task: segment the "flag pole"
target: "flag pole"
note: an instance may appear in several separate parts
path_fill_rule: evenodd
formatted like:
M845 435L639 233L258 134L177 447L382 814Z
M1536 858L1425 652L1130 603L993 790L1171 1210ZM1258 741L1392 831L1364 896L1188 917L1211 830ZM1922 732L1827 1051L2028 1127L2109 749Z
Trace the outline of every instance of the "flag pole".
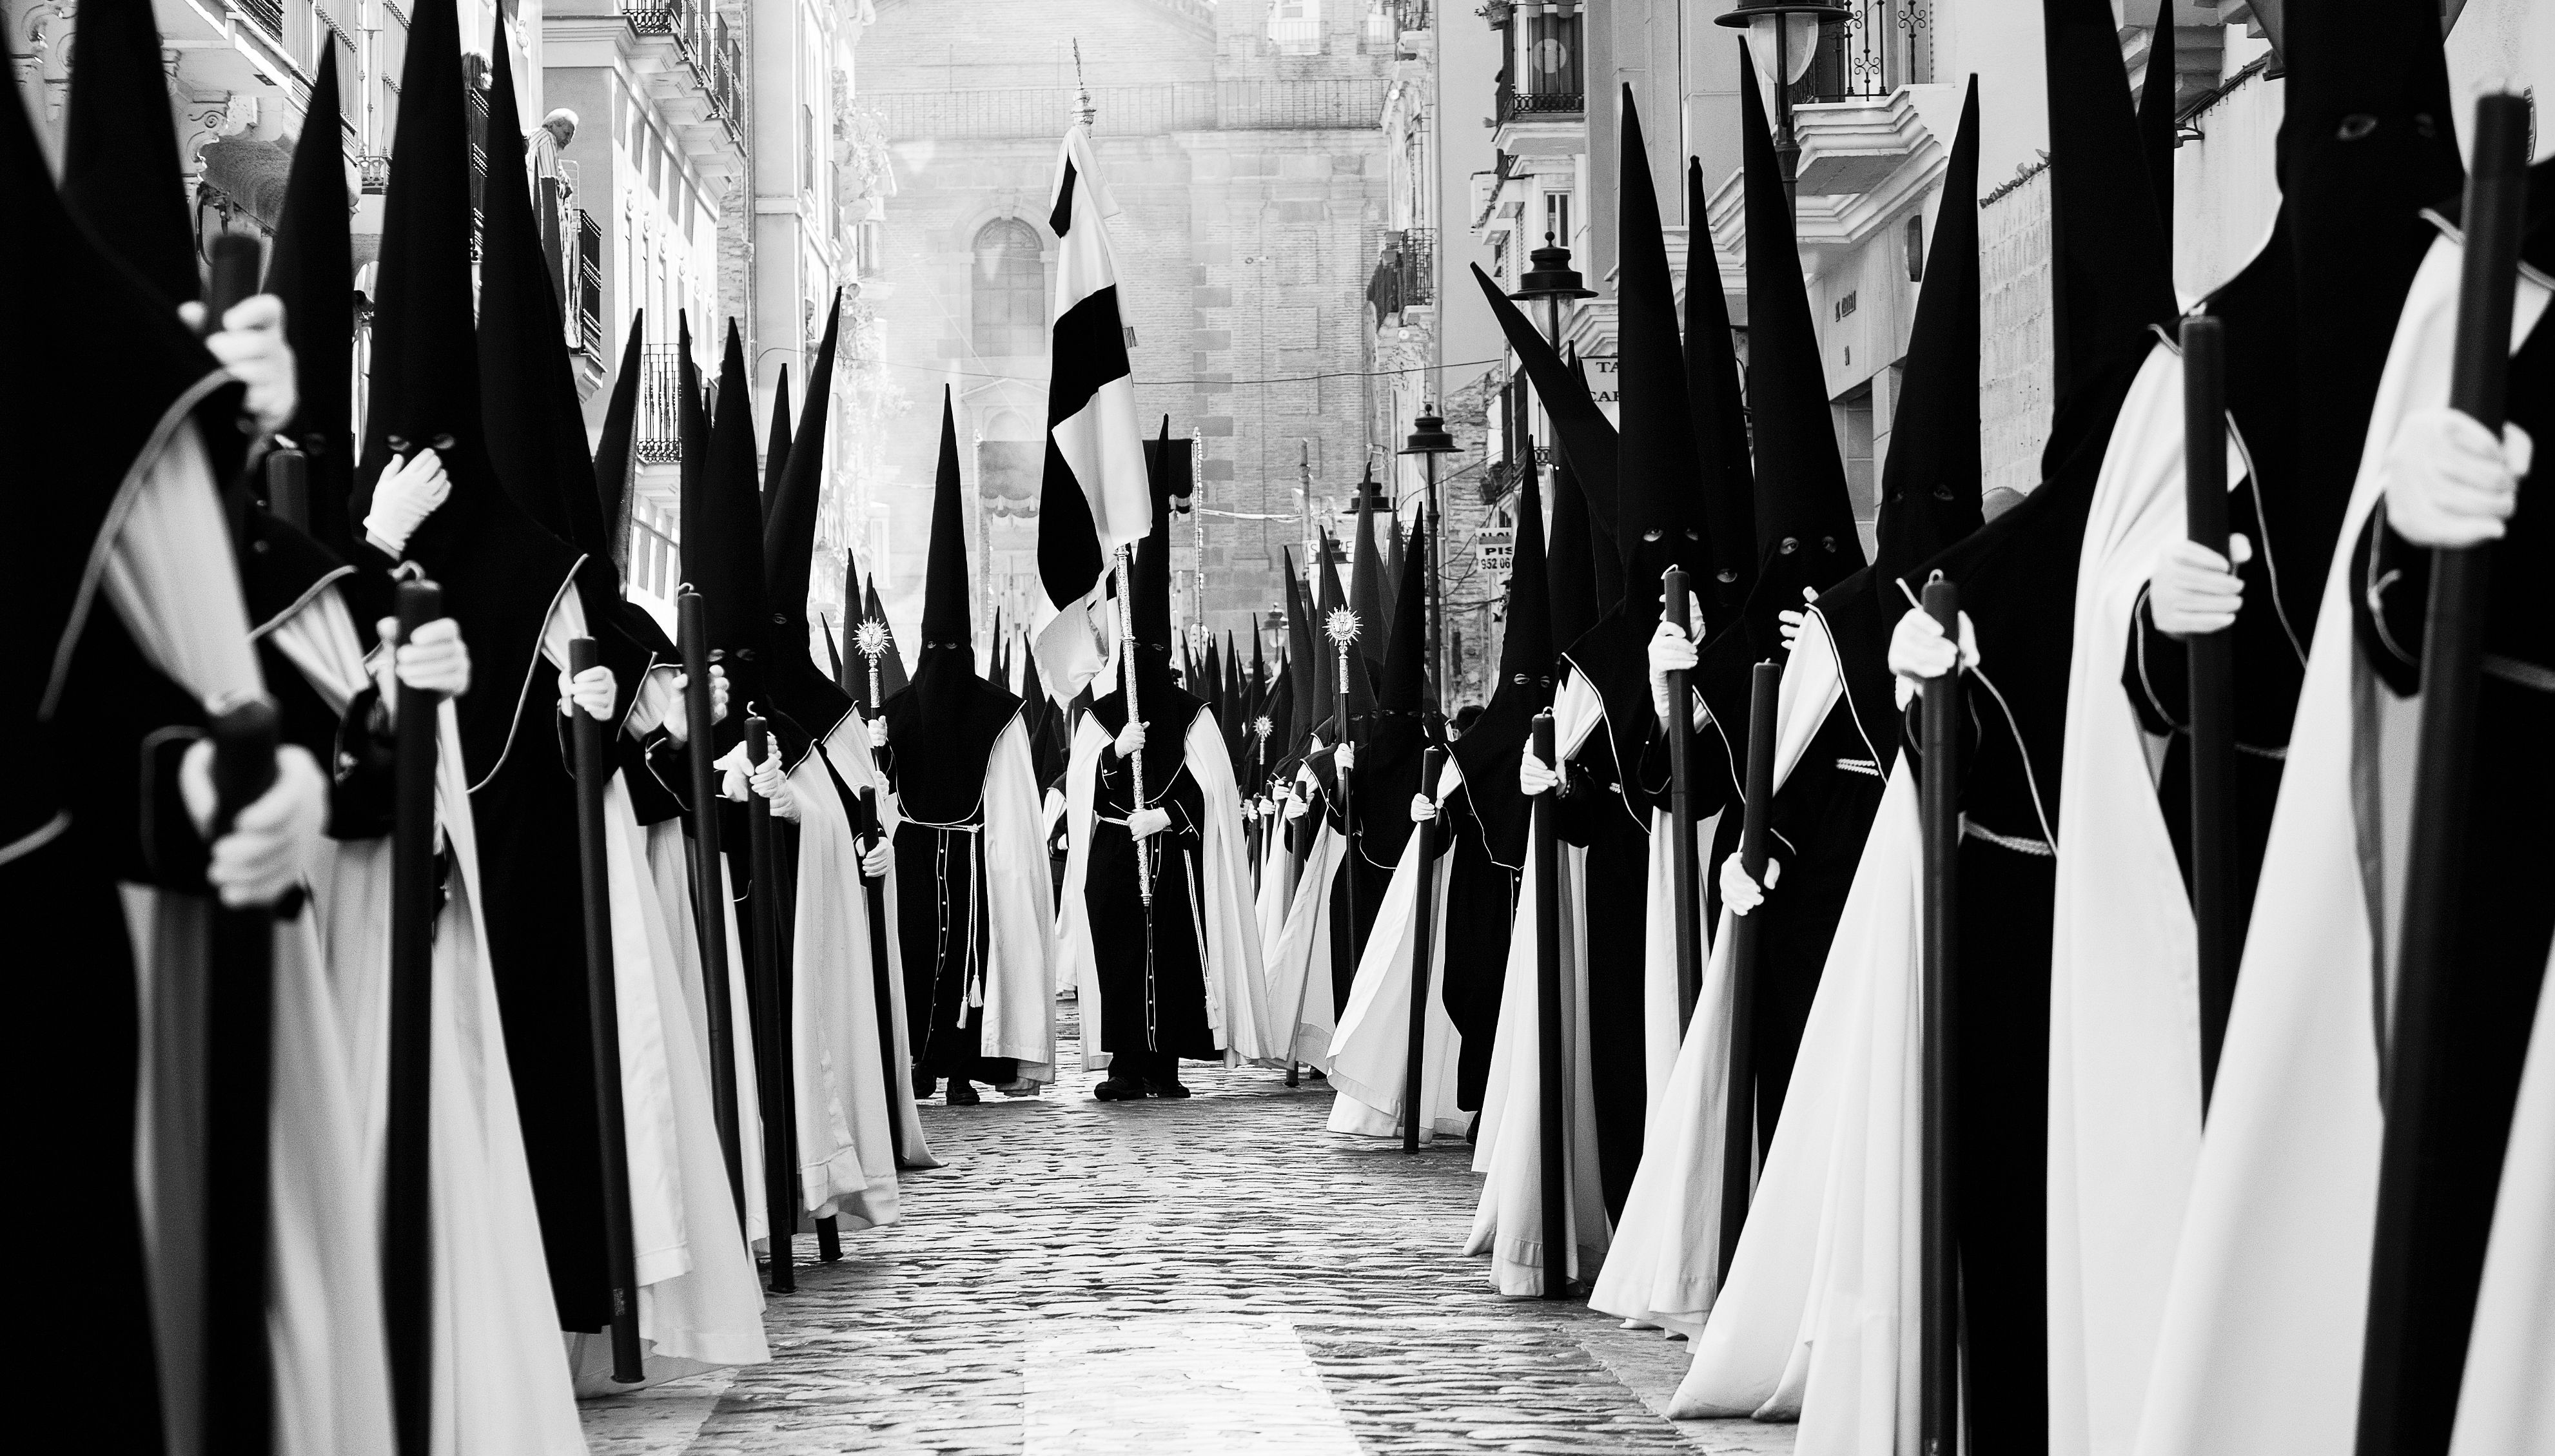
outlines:
M2434 549L2421 671L2422 714L2390 1033L2385 1040L2382 1137L2356 1444L2359 1456L2385 1456L2426 1447L2416 1422L2437 1419L2444 1444L2446 1417L2416 1413L2454 1409L2456 1393L2428 1389L2423 1372L2451 1366L2440 1352L2411 1349L2409 1307L2418 1271L2413 1258L2424 1165L2444 1154L2431 1103L2463 1029L2448 1016L2451 986L2483 972L2461 959L2459 913L2469 836L2474 745L2493 556L2481 546ZM2520 95L2491 94L2478 99L2473 159L2461 220L2467 231L2448 404L2498 437L2505 423L2510 330L2527 189L2530 103Z
M2201 1074L2204 1110L2212 1092L2235 983L2240 929L2235 907L2233 632L2227 629L2192 637L2186 643L2190 712L2190 778L2191 901L2196 927ZM2184 319L2180 329L2184 378L2186 518L2188 539L2226 557L2230 544L2226 495L2224 323L2215 317L2197 316Z
M435 804L440 695L400 682L396 691L387 1108L383 1176L382 1277L396 1443L401 1456L425 1456L431 1436L432 1305L430 1125L433 980L433 922L436 914ZM398 634L404 646L421 627L442 616L440 587L429 581L409 580L397 588Z
M573 765L578 822L590 1042L602 1181L602 1235L611 1304L612 1381L622 1385L644 1381L621 1072L604 798L611 769L605 757L604 724L571 702ZM578 637L569 642L571 677L602 665L599 644L592 638Z
M1958 951L1959 727L1961 706L1957 665L1921 696L1922 781L1920 801L1923 883L1921 1088L1919 1456L1954 1456L1961 1444L1958 1267L1952 1170L1955 1134L1956 1002L1952 983ZM1923 587L1923 608L1951 642L1959 642L1958 588L1938 576Z
M1734 914L1730 952L1731 1008L1727 1060L1727 1094L1720 1222L1721 1278L1729 1277L1752 1200L1758 1136L1752 1030L1758 948L1762 941L1762 918L1756 914ZM1743 872L1762 885L1765 874L1765 848L1770 816L1772 763L1781 667L1767 661L1754 665L1740 852ZM1680 700L1674 717L1688 722Z
M1134 589L1132 548L1123 545L1116 548L1115 561L1119 577L1115 608L1122 681L1127 700L1127 721L1131 724L1142 724L1135 646L1133 634L1131 596ZM1148 919L1148 956L1151 948L1151 914L1154 897L1151 844L1147 838L1138 838L1134 841L1140 886L1140 897ZM1134 812L1148 807L1142 749L1130 761Z

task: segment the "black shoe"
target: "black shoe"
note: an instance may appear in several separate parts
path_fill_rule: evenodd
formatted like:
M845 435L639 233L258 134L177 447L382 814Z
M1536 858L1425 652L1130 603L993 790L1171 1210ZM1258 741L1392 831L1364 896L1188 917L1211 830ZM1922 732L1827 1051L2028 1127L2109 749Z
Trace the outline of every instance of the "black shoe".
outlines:
M1165 1100L1176 1100L1190 1098L1192 1092L1174 1076L1160 1078L1147 1078L1144 1083L1144 1089L1147 1094Z
M933 1095L936 1087L936 1079L916 1069L912 1075L912 1079L914 1095L917 1101L927 1099Z
M980 1104L981 1096L969 1081L963 1078L951 1077L948 1083L946 1102L950 1106L973 1106Z
M1093 1090L1094 1099L1105 1102L1120 1101L1141 1101L1147 1093L1147 1084L1132 1078L1110 1077L1097 1084Z

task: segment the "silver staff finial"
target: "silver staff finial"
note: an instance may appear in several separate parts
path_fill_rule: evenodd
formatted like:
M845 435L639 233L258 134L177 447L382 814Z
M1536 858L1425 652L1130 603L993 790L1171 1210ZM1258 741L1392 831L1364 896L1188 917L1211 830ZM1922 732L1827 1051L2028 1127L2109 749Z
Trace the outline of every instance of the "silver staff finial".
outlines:
M1087 131L1093 130L1096 114L1096 107L1093 101L1084 76L1077 38L1071 42L1077 81L1077 95L1076 114L1080 125Z

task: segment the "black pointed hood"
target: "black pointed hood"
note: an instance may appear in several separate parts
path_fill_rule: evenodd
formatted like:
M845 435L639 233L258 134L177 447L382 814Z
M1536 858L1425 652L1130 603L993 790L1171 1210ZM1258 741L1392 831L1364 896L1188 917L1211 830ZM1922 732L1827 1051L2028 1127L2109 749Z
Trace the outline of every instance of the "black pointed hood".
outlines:
M898 790L910 816L937 824L970 821L979 813L987 769L995 743L1023 706L1019 698L977 675L969 601L971 589L966 544L965 501L951 395L945 390L935 497L925 582L920 653L911 685L890 695L885 706Z
M1403 804L1427 788L1421 781L1424 747L1442 737L1441 720L1426 712L1429 690L1426 648L1425 553L1424 511L1408 547L1416 569L1405 578L1403 598L1397 604L1374 708L1364 715L1353 779L1360 805L1373 806L1359 815L1360 851L1372 865L1387 866L1398 863L1413 824Z
M830 678L847 699L852 696L847 677L845 666L839 644L830 619L819 618L819 622L826 648L827 657L826 666Z
M1290 759L1304 752L1310 735L1329 710L1328 674L1324 667L1326 656L1317 650L1312 608L1305 598L1305 587L1292 562L1291 549L1284 549L1288 654L1288 676L1293 685L1290 696L1292 711L1288 720L1276 726L1282 736L1279 753Z
M337 47L325 47L314 80L305 125L297 143L264 286L285 304L287 338L295 354L299 397L296 415L285 432L304 454L308 484L308 535L341 556L353 547L353 526L346 512L354 475L356 441L352 438L353 278L348 202L338 125Z
M1682 565L1699 590L1713 582L1715 561L1706 519L1672 275L1666 257L1663 228L1633 89L1623 85L1618 201L1619 458L1616 487L1618 544L1626 563L1627 610L1654 619L1662 572Z
M1415 568L1403 578L1401 596L1395 606L1378 691L1378 711L1384 715L1416 716L1426 707L1429 697L1426 626L1425 574L1426 568L1426 514L1423 506L1410 534L1407 556Z
M526 157L504 14L499 12L491 42L492 70L486 142L487 170L481 188L484 215L477 341L481 407L491 462L513 500L543 529L598 560L610 557L580 407L562 330L562 319L527 184Z
M782 484L792 445L790 375L786 362L777 373L768 439L763 459L763 486L767 515L773 508L773 501ZM839 310L839 295L832 307Z
M886 639L886 646L879 660L882 699L893 696L909 684L911 678L892 627L873 577L867 584L862 598L864 619L878 621Z
M2176 128L2175 115L2175 61L2173 51L2173 28L2168 20L2154 29L2138 102L2137 123L2146 176L2155 203L2162 251L2170 266L2174 220Z
M742 736L744 717L753 713L769 719L786 761L795 761L811 729L788 722L773 699L775 654L756 478L750 387L739 331L729 323L705 456L681 502L681 555L683 576L703 597L707 645L725 667L733 710L719 726L718 746L724 751Z
M162 45L151 5L144 0L100 0L79 5L74 23L61 183L61 199L110 257L117 258L172 304L199 299L202 287L194 225L189 218Z
M768 688L773 701L817 741L822 741L854 706L829 673L819 669L810 655L809 600L839 311L839 296L828 311L827 325L809 374L807 392L794 445L776 435L776 451L784 461L779 482L768 493L763 547L772 637Z
M1979 325L1980 276L1977 188L1979 119L1976 77L1972 77L1949 158L1893 415L1890 448L1882 474L1875 564L1822 599L1821 612L1833 634L1855 716L1885 753L1896 704L1886 659L1887 637L1908 604L1899 584L1911 568L1971 535L1983 524L1978 371L1981 357Z
M1532 716L1549 704L1558 667L1540 498L1532 475L1526 476L1517 497L1515 539L1497 679L1483 714L1453 746L1452 753L1462 772L1465 790L1493 861L1514 869L1522 867L1528 821L1526 800L1518 788L1514 764L1530 736Z
M1577 488L1575 469L1564 459L1555 464L1555 489L1547 572L1551 641L1557 650L1565 650L1593 629L1600 615L1593 563L1597 553L1611 553L1611 544L1601 544L1594 538L1586 496Z
M696 488L696 478L707 465L709 445L709 422L706 415L705 391L688 324L687 310L677 309L676 403L675 408L680 498L688 499Z
M1588 518L1591 541L1591 562L1597 610L1601 616L1614 610L1625 598L1628 588L1620 519L1616 512L1613 482L1595 485L1573 466L1572 477ZM1574 344L1568 364L1581 395L1591 394L1586 361L1578 355Z
M1773 657L1781 650L1775 613L1801 607L1804 587L1823 591L1866 564L1836 438L1816 325L1808 303L1793 225L1757 85L1740 87L1746 184L1750 350L1747 390L1755 446L1760 578L1743 616L1757 657ZM1744 41L1742 74L1751 74Z
M1753 473L1746 409L1723 282L1706 219L1707 209L1699 161L1690 158L1686 171L1688 237L1684 353L1689 406L1712 554L1711 591L1697 594L1717 607L1716 622L1735 616L1754 587L1758 566Z
M1562 454L1581 478L1599 482L1584 508L1591 513L1599 531L1611 542L1615 528L1614 486L1618 473L1619 431L1592 399L1584 378L1567 363L1478 264L1471 269L1511 348L1516 352L1552 424Z
M1152 652L1140 657L1140 692L1151 689L1151 666L1157 661L1166 685L1173 641L1170 602L1170 556L1173 516L1194 495L1192 452L1185 441L1173 441L1164 416L1157 438L1146 443L1146 459L1153 500L1153 525L1135 552L1134 590L1129 603L1136 643Z
M458 700L466 760L475 783L494 772L510 749L526 693L539 694L540 640L549 612L578 559L578 551L526 515L495 474L482 418L471 254L470 146L454 0L420 0L408 39L376 280L364 452L348 514L357 523L368 515L373 483L400 440L412 448L433 444L451 482L448 498L411 536L406 552L445 589L445 605L470 647L474 690ZM588 602L589 621L610 662L626 649L604 609L608 596Z
M2043 0L2051 169L2053 380L2057 414L2064 416L2072 397L2128 351L2143 357L2150 324L2170 323L2178 312L2153 189L2125 184L2149 176L2110 6L2090 0ZM2053 425L2051 444L2063 452L2078 442Z
M637 404L641 383L645 313L641 309L629 319L625 347L608 402L595 457L595 488L606 552L616 572L626 579L629 531L633 512L632 478L635 456Z
M1394 619L1395 604L1385 581L1383 558L1374 532L1373 501L1382 488L1373 480L1372 463L1359 488L1359 505L1356 518L1356 538L1352 545L1350 605L1361 620L1360 654L1368 660L1371 672L1380 669Z

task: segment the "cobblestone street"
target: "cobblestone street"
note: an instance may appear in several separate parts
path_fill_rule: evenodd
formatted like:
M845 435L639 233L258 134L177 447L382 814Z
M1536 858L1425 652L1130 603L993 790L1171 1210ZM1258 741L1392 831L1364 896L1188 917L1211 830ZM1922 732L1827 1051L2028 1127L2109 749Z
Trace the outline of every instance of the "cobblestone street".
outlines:
M1476 1198L1466 1146L1450 1144L1411 1156L1324 1132L1331 1094L1318 1080L1290 1092L1274 1071L1183 1069L1197 1096L1184 1103L1104 1104L1092 1101L1070 1040L1061 1084L1037 1099L923 1110L943 1169L907 1177L904 1223L846 1239L840 1264L800 1266L798 1292L770 1302L771 1365L669 1384L583 1406L595 1456L673 1456L677 1453L1714 1453L1788 1456L1792 1428L1743 1422L1668 1422L1658 1414L1683 1368L1685 1346L1585 1310L1493 1296L1481 1262L1459 1254Z

